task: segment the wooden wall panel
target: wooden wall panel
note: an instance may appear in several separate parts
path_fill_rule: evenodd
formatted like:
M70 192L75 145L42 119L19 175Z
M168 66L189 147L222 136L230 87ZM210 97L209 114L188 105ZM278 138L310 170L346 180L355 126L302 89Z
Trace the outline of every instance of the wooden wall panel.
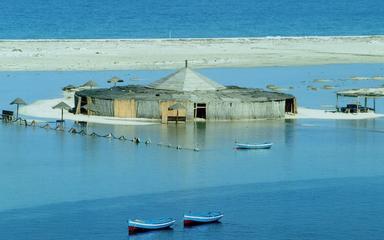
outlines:
M129 100L123 99L125 100L115 99L114 102L114 115L115 117L126 118L136 118L137 114L136 113L136 103L134 99Z

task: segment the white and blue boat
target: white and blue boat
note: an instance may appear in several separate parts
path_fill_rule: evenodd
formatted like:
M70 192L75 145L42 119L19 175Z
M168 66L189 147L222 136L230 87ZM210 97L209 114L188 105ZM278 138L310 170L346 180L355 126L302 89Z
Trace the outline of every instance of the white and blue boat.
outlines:
M236 148L239 149L270 149L272 147L273 143L271 142L264 142L266 143L254 144L250 144L236 143Z
M163 218L165 219L149 220L143 220L139 219L129 220L128 223L128 230L129 234L133 234L139 232L151 231L156 230L160 230L169 228L174 224L176 220L171 218Z
M184 219L184 226L190 226L204 224L217 222L224 216L223 213L219 212L207 212L209 213L192 214L194 213L184 214L183 221Z

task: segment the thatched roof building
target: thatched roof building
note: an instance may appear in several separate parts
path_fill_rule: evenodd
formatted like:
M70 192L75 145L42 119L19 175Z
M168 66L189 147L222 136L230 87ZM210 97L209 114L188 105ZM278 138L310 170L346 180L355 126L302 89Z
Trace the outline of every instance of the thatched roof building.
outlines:
M296 102L294 96L287 94L275 92L269 92L258 89L236 87L234 86L223 86L215 82L187 67L186 67L147 86L137 85L130 85L122 87L114 87L107 89L84 90L76 93L75 98L76 113L82 113L92 115L98 115L131 118L149 118L162 119L162 123L175 120L192 120L196 119L219 120L235 120L252 119L283 118L286 112L296 113ZM180 108L174 109L170 106L177 104L185 109Z

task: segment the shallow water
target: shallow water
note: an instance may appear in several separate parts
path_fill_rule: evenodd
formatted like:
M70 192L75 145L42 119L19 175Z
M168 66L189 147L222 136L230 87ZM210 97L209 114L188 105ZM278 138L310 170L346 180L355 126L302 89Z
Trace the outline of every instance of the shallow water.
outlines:
M127 239L125 220L129 218L152 218L168 216L180 219L184 211L198 211L222 210L225 214L222 224L183 229L179 222L173 231L137 235L133 239L235 239L381 239L384 235L382 229L382 207L384 164L381 157L384 152L380 147L384 142L384 119L345 121L325 120L281 120L203 123L181 125L117 126L90 124L86 130L103 134L111 132L118 136L122 135L153 140L151 145L136 145L131 142L83 136L43 129L4 124L0 124L0 222L2 237L9 239L68 239ZM243 86L264 87L267 83L295 88L289 92L296 95L300 104L309 107L317 107L321 104L334 103L334 91L320 90L313 93L304 87L315 79L333 79L343 88L380 85L383 81L349 81L350 76L374 76L382 74L382 65L333 65L325 66L286 68L220 69L200 70L206 75L225 84L237 83ZM119 72L1 73L0 78L8 83L0 89L0 108L12 109L8 104L16 96L24 97L28 102L42 98L58 97L60 87L69 84L79 84L93 77L101 86L111 76L116 75L128 78L128 74L137 75L145 79L139 82L147 83L162 76L170 71L145 72L141 71ZM251 151L238 151L233 148L235 140L243 142L257 142L271 141L275 144L271 150ZM156 145L161 143L190 148L199 147L202 151L180 150ZM379 110L382 112L382 101L378 101Z
M117 127L93 126L88 132L112 132L116 135L140 136L144 139L150 138L154 144L147 146L143 144L138 146L128 141L112 140L30 128L25 129L19 126L1 126L2 161L0 190L4 194L0 201L1 209L39 205L55 202L111 197L216 186L261 182L289 181L308 179L365 176L376 176L384 173L384 166L380 158L383 150L375 147L383 143L384 120L367 120L338 122L300 121L287 122L281 121L270 121L204 124L165 127L160 125L151 126ZM233 150L235 140L243 142L262 142L267 140L274 142L273 150L249 151ZM202 151L180 150L157 146L159 142L193 148L197 144Z
M268 84L272 84L282 88L284 92L292 94L296 96L300 106L314 108L319 108L323 105L335 105L336 100L335 95L335 91L346 89L368 87L382 87L384 84L384 80L350 80L354 77L364 77L371 78L377 76L384 77L384 66L381 64L335 64L333 65L328 65L289 67L232 68L206 69L199 69L198 71L212 79L224 85L236 85L246 87L263 88L265 89ZM30 102L46 98L58 98L61 94L61 88L69 84L80 85L91 79L97 82L100 87L109 87L106 81L115 75L125 80L125 84L147 84L159 79L164 76L173 72L173 70L149 71L125 70L127 71L97 71L91 72L87 71L67 72L0 72L0 79L8 84L2 84L0 91L0 108L11 108L8 104L17 96L21 97L27 101ZM380 104L380 99L377 106L378 111L384 113L384 104ZM330 85L336 87L331 90L326 90L322 89L324 85ZM312 91L307 89L308 86L316 87L318 91ZM340 103L345 103L352 100L346 99ZM316 80L327 80L327 82L316 82Z
M364 178L329 179L325 180L241 185L200 189L196 190L113 198L105 198L88 201L68 202L37 207L0 212L0 223L2 227L2 237L9 239L39 239L240 239L375 239L381 239L384 234L382 226L384 222L382 216L384 212L382 205L383 199L383 177ZM133 218L137 217L170 216L178 220L173 230L145 233L127 237L126 221L128 216ZM217 209L223 210L225 215L220 224L200 226L184 229L181 223L182 214L190 209L208 210Z

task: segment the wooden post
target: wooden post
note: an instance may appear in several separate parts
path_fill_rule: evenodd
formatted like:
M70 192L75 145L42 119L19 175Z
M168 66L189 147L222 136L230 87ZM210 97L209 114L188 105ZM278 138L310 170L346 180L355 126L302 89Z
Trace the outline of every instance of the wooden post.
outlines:
M90 110L89 109L91 101L91 98L90 97L86 97L86 99L87 109L86 109L88 117L90 114ZM114 105L114 102L113 103Z
M367 97L365 97L365 109L367 106Z
M168 107L169 103L167 102L160 102L160 106L161 122L163 124L167 124L168 122Z
M339 95L340 94L336 93L336 111L339 112Z
M81 102L82 98L77 96L77 100L78 98L76 109L75 114L80 114Z
M61 112L61 121L63 121L63 113L64 109L62 107Z
M375 113L376 111L376 100L375 102L376 98L373 98L373 108Z
M19 104L15 104L17 105L16 120L18 120L19 106Z
M356 108L357 106L356 113L359 113L359 96L357 96L357 101Z

